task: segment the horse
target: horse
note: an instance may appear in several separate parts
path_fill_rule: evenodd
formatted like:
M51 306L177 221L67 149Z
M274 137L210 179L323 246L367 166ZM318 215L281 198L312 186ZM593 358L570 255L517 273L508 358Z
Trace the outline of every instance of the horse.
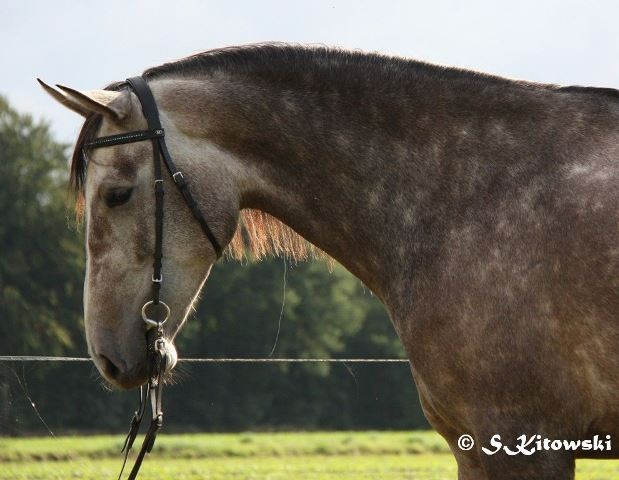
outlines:
M619 410L619 90L535 83L374 53L284 44L261 44L211 50L146 70L143 75L155 98L169 150L188 181L213 234L228 256L280 254L299 259L323 252L346 267L383 302L406 352L425 416L448 443L458 465L458 479L573 479L576 458L619 458ZM82 152L91 139L148 128L139 100L124 81L99 90L82 91L67 87L45 89L64 105L86 118L72 157L71 178L85 222L87 259L84 290L84 315L89 353L103 377L119 388L131 388L145 383L147 355L139 310L150 296L153 252L155 247L152 148L147 141ZM175 360L174 342L218 256L213 244L202 232L168 173L164 173L163 295L171 313L163 331Z

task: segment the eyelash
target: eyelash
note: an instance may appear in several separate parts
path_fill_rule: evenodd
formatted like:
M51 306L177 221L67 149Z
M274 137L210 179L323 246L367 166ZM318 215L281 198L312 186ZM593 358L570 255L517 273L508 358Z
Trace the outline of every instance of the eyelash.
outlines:
M105 202L108 207L111 208L122 205L128 202L132 196L133 188L119 187L110 189L105 195Z

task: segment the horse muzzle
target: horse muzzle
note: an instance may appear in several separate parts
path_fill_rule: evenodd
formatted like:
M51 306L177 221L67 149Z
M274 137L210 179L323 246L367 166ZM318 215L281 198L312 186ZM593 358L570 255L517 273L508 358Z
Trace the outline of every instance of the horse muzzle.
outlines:
M101 352L92 355L95 364L104 378L113 385L122 389L131 389L145 384L149 378L149 355L145 356L138 364L128 367L126 362L113 354ZM178 361L178 353L172 341L163 338L159 340L157 359L158 368L161 368L161 375L162 377L170 373L176 365Z

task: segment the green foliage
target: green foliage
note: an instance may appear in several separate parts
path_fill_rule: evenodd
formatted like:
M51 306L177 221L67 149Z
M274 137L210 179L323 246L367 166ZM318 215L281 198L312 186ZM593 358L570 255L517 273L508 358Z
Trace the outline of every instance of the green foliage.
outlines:
M9 107L5 99L0 96L0 260L0 351L4 354L31 354L44 352L49 355L67 353L84 341L79 326L83 269L83 249L75 232L67 229L66 190L66 147L53 142L47 125L34 122L28 115L20 115Z

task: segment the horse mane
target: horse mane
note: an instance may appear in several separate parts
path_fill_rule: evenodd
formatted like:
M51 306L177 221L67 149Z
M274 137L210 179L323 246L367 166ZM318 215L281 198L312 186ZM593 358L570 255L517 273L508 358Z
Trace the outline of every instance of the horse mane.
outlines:
M249 74L274 80L289 80L294 77L303 77L310 73L318 74L324 79L334 74L343 79L356 78L361 70L366 77L374 77L377 82L394 81L408 77L412 74L422 75L427 78L460 79L487 84L520 84L530 86L537 85L531 82L520 81L473 70L434 64L412 59L375 52L369 52L317 45L301 45L277 42L270 42L219 48L197 53L180 59L147 69L143 73L144 79L152 79L173 76L193 78L218 72Z
M142 75L147 80L169 76L199 77L220 71L255 75L273 80L282 78L284 67L288 79L312 72L327 81L330 76L337 76L340 81L355 84L361 70L364 76L373 76L381 84L386 81L397 82L414 74L425 78L463 81L482 86L490 85L545 90L579 94L588 93L615 97L619 95L618 90L573 86L569 87L514 80L475 71L431 64L410 59L379 54L330 48L323 46L304 46L273 43L214 49L148 69ZM271 255L283 255L295 260L324 254L283 223L262 211L246 209L241 212L239 226L226 251L229 257L241 260L249 255L258 259ZM93 114L86 119L78 137L71 164L71 184L76 194L76 209L79 216L83 215L86 160L82 152L84 143L95 137L101 123L101 115ZM123 88L124 82L117 82L105 88L113 90ZM343 65L347 68L335 68Z
M373 53L367 53L317 46L311 47L276 43L214 49L148 69L142 75L147 80L169 75L198 76L218 71L235 72L252 72L260 68L259 74L274 77L281 75L281 67L285 66L299 74L308 68L323 74L336 71L329 67L339 64L354 66L350 74L356 76L359 67L365 71L388 72L393 75L410 75L411 69L429 76L467 76L473 79L482 79L487 82L507 82L502 78L471 71L442 67L402 58ZM293 230L265 212L245 208L241 211L238 229L225 251L229 257L240 260L249 256L259 259L270 255L287 257L296 260L327 255L301 237ZM102 120L100 114L91 114L85 121L80 131L72 157L70 184L76 196L76 212L80 220L83 216L85 199L84 186L87 162L83 152L84 144L97 136ZM117 82L106 87L109 91L124 88L124 82Z

